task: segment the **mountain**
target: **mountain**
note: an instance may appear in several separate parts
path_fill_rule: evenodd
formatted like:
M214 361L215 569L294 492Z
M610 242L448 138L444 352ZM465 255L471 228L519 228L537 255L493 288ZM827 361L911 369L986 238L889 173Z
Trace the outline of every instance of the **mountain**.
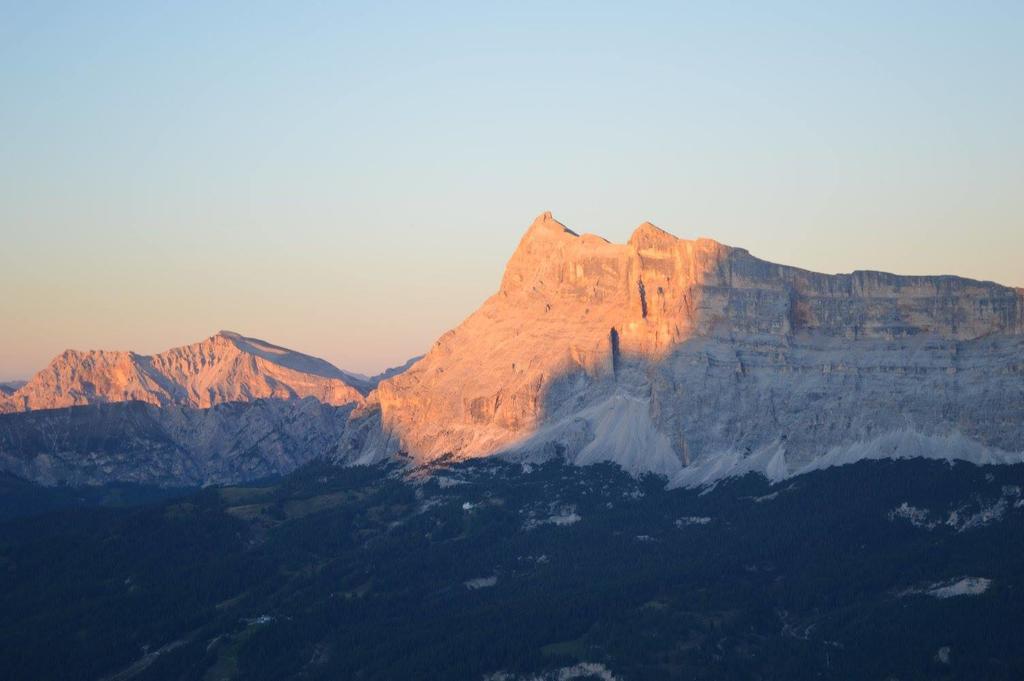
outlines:
M324 360L227 331L223 331L205 340L150 356L118 351L66 351L57 357L43 370L9 396L0 396L0 413L130 401L139 401L159 406L172 405L205 408L223 403L268 398L288 399L310 397L330 405L359 404L372 386L370 382L345 373Z
M313 459L331 456L343 434L353 403L340 406L325 404L313 398L296 399L258 399L251 402L223 403L204 409L178 405L158 406L137 401L7 414L0 414L0 470L40 484L81 486L125 482L172 487L196 486L215 483L238 483L287 473Z
M349 414L382 377L398 375L405 367L397 367L370 378L347 373L320 359L226 331L201 342L149 357L129 352L65 352L3 403L9 413L0 413L0 471L43 485L97 486L118 483L180 487L243 482L285 474L314 459L333 457L346 431Z
M15 394L17 411L0 416L0 662L8 679L615 679L1024 679L1024 455L1024 292L987 282L866 272L829 276L766 262L710 240L682 241L645 222L625 245L576 234L545 213L532 225L509 262L497 294L412 364L373 378L350 375L314 358L230 333L151 357L127 353L66 353Z
M457 459L500 454L526 460L556 456L579 464L612 461L635 473L649 471L668 475L677 486L702 484L755 470L775 481L811 469L868 458L930 457L988 463L1020 462L1024 454L1024 290L951 276L900 276L867 270L833 276L775 264L708 239L683 240L644 222L624 245L591 234L578 235L546 213L535 219L508 263L499 290L458 327L442 336L425 357L400 375L383 381L355 413L340 451L347 461L368 462L402 451L423 462L449 455Z
M402 364L387 369L382 372L371 377L366 378L367 382L375 388L380 382L398 375L406 371L423 357L422 354L411 358Z
M9 381L0 383L0 397L7 395L11 395L26 383L26 381L22 381Z
M319 359L226 331L199 343L148 357L128 352L66 352L9 397L0 397L0 410L23 412L0 417L0 468L35 481L99 484L116 481L166 485L235 482L284 472L314 457L330 457L348 464L369 464L405 454L415 462L494 456L531 463L556 457L580 465L609 461L634 474L652 472L668 477L670 486L700 486L755 471L776 482L801 473L865 459L928 458L990 464L1024 462L1024 290L951 276L906 276L864 271L831 276L771 263L708 239L684 240L644 222L624 245L575 233L546 213L535 219L508 263L498 291L458 327L442 336L425 356L372 378L348 374ZM318 407L278 404L300 398L335 407L326 417ZM128 401L149 403L146 409L113 404Z

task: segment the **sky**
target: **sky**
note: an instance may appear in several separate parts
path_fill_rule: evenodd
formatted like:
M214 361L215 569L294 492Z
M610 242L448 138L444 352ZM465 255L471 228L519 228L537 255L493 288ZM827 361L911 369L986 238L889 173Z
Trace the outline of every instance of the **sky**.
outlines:
M1024 287L1024 2L684 3L517 2L513 3L176 2L68 3L0 1L0 380L29 377L65 348L160 351L229 329L323 357L345 369L371 374L421 353L496 290L504 264L534 217L545 210L573 229L623 242L646 219L683 238L711 237L769 260L830 273L869 268L908 274L954 274Z

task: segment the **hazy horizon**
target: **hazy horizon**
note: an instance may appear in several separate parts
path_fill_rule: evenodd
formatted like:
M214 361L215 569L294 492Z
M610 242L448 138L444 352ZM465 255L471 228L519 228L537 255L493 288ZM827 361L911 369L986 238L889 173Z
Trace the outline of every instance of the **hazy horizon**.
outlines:
M482 7L467 3L435 7L183 5L165 7L38 5L0 8L0 155L0 224L3 230L0 254L0 381L28 378L64 349L130 349L150 355L228 329L321 357L347 370L371 375L425 351L497 289L505 262L535 215L547 209L570 228L621 242L645 219L682 238L710 237L771 261L829 273L869 269L908 274L951 274L1024 287L1024 131L1024 96L1015 84L1024 68L1024 5L925 3L859 5L845 9L784 4L762 9L675 4Z

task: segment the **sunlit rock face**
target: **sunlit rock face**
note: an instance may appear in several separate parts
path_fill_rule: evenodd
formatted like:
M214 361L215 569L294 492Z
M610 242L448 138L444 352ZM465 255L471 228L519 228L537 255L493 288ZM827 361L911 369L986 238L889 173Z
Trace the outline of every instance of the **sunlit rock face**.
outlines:
M53 360L49 366L12 394L0 397L0 413L130 401L139 401L160 406L173 405L206 408L217 404L266 398L285 399L311 397L330 405L361 404L368 386L323 360L234 333L224 331L201 342L149 356L117 351L66 351Z
M400 451L424 461L447 454L468 458L499 453L524 457L563 456L580 464L612 459L634 472L656 471L690 483L750 467L782 477L840 451L871 457L889 446L891 455L947 455L943 443L956 441L954 456L1012 458L1024 447L1024 301L1022 290L949 276L911 277L872 272L826 275L766 262L708 239L681 240L646 222L624 244L613 244L592 234L577 235L545 213L531 225L508 264L499 291L406 372L381 383L350 425L340 452L346 459L365 461Z

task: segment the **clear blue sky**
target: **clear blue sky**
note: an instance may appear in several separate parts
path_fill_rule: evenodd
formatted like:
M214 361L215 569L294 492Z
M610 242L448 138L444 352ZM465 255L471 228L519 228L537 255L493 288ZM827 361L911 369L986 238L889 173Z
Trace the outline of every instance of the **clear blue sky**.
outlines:
M218 3L48 3L0 3L0 378L27 377L65 347L157 351L228 328L320 355L350 370L372 372L421 352L496 289L504 263L533 216L546 209L577 231L593 231L620 242L644 219L685 237L709 236L769 259L827 272L878 269L908 273L951 273L1024 286L1024 2L778 3Z

